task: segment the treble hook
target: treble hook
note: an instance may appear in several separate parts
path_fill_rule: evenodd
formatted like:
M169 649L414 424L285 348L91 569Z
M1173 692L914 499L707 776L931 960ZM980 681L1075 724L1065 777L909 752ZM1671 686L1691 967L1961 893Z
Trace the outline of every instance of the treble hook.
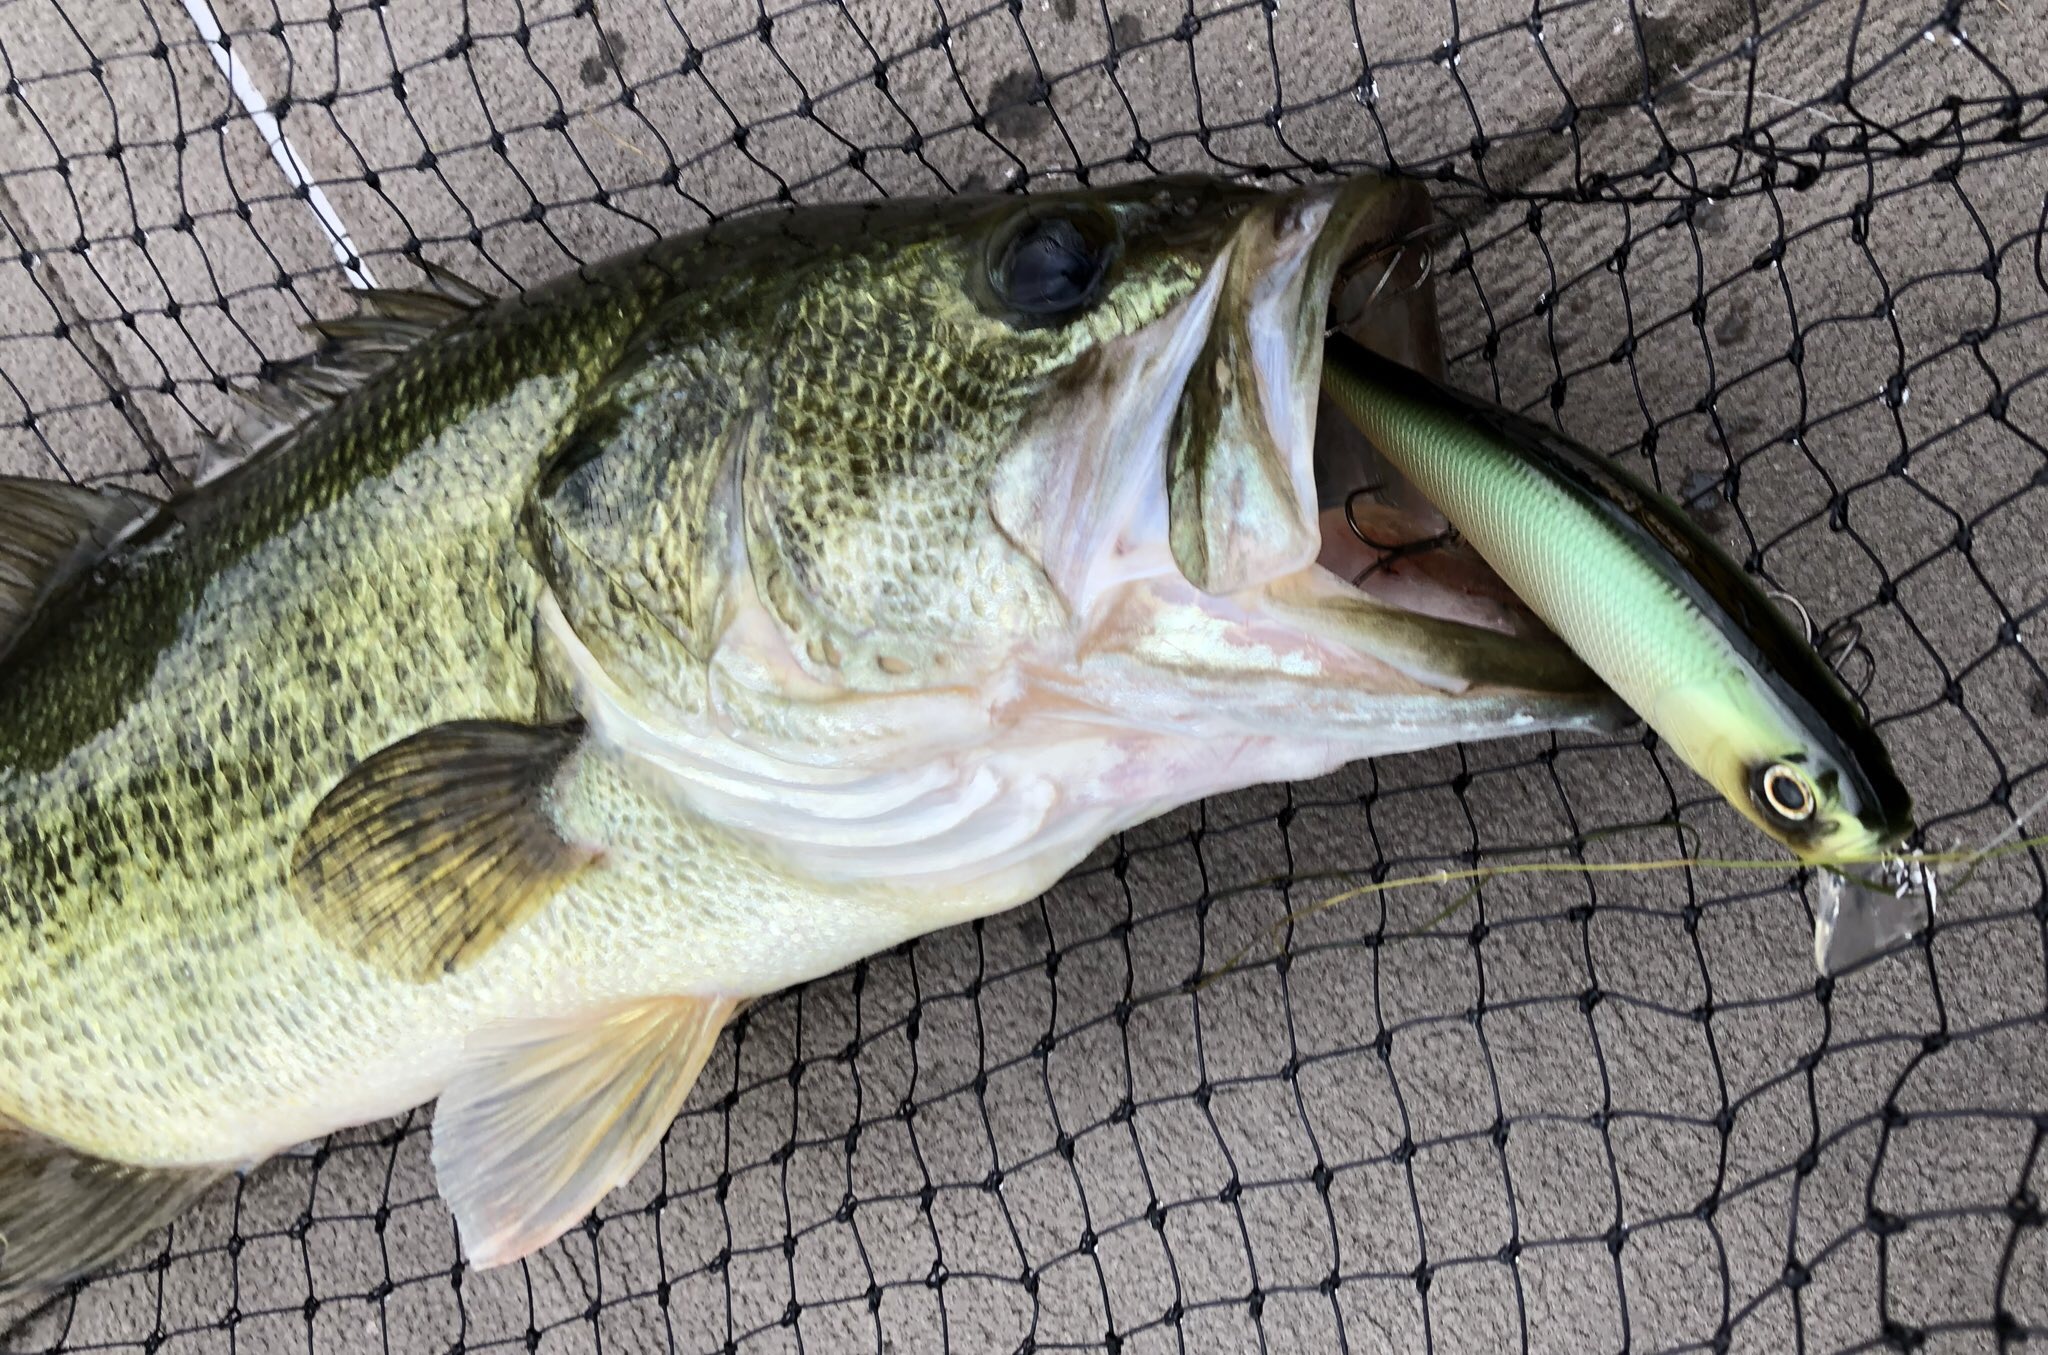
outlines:
M1326 337L1357 321L1372 308L1386 288L1407 250L1430 234L1448 230L1451 223L1439 221L1427 224L1346 260L1340 267L1331 289L1331 297L1337 297L1372 262L1390 253L1393 255L1364 301L1344 317L1333 319L1325 331ZM1435 250L1432 243L1421 243L1422 256L1419 275L1403 288L1413 292L1425 285L1433 275L1435 266Z
M1377 493L1383 486L1376 483L1355 489L1346 497L1343 511L1346 524L1356 539L1379 554L1378 558L1350 580L1352 586L1357 587L1374 574L1391 566L1400 559L1422 554L1448 544L1457 537L1456 528L1449 528L1431 537L1409 542L1389 544L1378 541L1367 534L1356 518L1354 506L1359 497Z
M1811 614L1801 601L1790 593L1776 589L1766 589L1766 596L1786 604L1796 611L1802 622L1804 639L1810 645L1815 644L1816 630Z
M1844 618L1818 633L1810 612L1798 598L1783 590L1766 590L1767 596L1790 606L1800 616L1806 641L1842 680L1851 693L1860 699L1865 695L1875 676L1876 658L1864 644L1861 623L1854 618ZM1859 654L1864 658L1860 681L1852 681L1844 669L1849 660Z
M1864 642L1863 628L1857 619L1851 617L1842 619L1823 632L1817 647L1821 656L1835 671L1852 693L1859 699L1864 697L1875 677L1876 657ZM1852 681L1846 669L1850 660L1859 655L1863 658L1860 681Z

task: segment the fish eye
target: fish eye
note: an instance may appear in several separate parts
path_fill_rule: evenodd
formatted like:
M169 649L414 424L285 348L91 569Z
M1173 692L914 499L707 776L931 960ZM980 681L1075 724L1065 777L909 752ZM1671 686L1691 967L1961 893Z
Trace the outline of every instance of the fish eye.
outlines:
M996 239L988 279L997 298L1025 328L1061 323L1084 312L1099 300L1119 246L1114 222L1101 212L1079 209L1029 212Z
M1788 824L1803 823L1813 816L1817 807L1817 797L1811 784L1801 772L1788 764L1780 762L1765 766L1757 778L1755 790L1756 797L1764 809L1774 817Z

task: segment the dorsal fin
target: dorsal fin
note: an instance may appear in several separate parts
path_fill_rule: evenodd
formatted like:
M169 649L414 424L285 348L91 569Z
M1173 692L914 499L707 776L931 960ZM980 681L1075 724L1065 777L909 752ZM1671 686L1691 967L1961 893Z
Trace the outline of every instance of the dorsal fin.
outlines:
M226 454L194 478L202 484L227 467L271 450L328 410L410 348L491 303L495 298L440 266L419 259L426 284L411 289L366 289L356 294L358 306L355 315L306 325L324 341L312 354L278 366L268 384L235 392L244 406L244 412L221 442Z
M0 657L8 651L45 600L100 561L133 523L155 510L156 502L142 495L112 487L92 488L45 480L0 476Z

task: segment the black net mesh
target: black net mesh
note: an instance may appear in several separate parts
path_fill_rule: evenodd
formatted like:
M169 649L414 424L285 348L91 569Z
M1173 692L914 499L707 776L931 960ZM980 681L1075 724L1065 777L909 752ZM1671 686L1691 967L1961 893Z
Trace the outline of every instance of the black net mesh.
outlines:
M2006 857L1951 894L1932 938L1840 981L1816 983L1808 946L1813 881L1795 871L1496 877L1459 903L1456 886L1395 891L1274 926L1345 885L1480 863L1755 853L1757 839L1669 754L1642 741L1565 737L1451 748L1207 802L1112 841L1046 898L980 925L936 935L756 1007L723 1043L661 1154L584 1227L521 1267L468 1273L427 1168L428 1114L333 1137L225 1189L118 1267L25 1317L3 1343L16 1351L526 1350L1980 1350L2047 1336L2048 859ZM228 416L225 389L306 348L297 324L345 310L350 273L402 284L420 254L501 290L757 203L1091 181L1186 169L1306 178L1387 165L1434 181L1454 230L1436 266L1454 379L1647 465L1821 627L1858 627L1857 674L1938 848L1983 842L2048 792L2048 264L2048 22L2033 0L1389 0L1370 4L1124 0L807 0L778 7L737 0L0 0L0 467L150 480Z

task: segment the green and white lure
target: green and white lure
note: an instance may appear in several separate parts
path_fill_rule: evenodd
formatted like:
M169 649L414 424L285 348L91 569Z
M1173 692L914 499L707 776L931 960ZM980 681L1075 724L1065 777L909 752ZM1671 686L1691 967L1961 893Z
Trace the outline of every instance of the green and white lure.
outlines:
M1928 923L1933 899L1931 876L1898 852L1912 825L1911 802L1880 740L1831 669L1764 591L1672 502L1618 466L1540 424L1441 385L1334 333L1326 341L1322 381L1335 405L1440 512L1516 594L1691 766L1761 830L1824 873L1816 926L1816 964L1832 974L1910 936ZM1865 879L1841 869L1854 863L1867 867Z

